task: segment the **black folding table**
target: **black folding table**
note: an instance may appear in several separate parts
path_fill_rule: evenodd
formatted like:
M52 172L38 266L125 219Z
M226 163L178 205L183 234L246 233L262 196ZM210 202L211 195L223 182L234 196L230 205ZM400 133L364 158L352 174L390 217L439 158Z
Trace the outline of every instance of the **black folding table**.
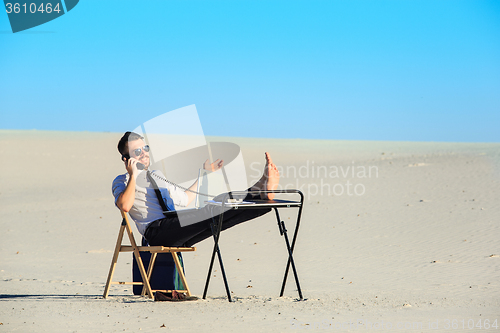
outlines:
M294 276L300 300L303 300L301 289L293 257L293 252L295 245L300 224L301 215L303 206L304 196L302 192L298 190L270 190L268 191L262 191L240 192L235 191L226 193L222 201L218 203L212 202L206 203L212 206L212 212L215 208L220 209L219 219L213 213L212 224L212 230L214 241L214 245L203 295L204 300L207 293L213 267L215 256L217 253L224 283L229 302L232 301L219 246L218 244L220 237L224 212L231 209L248 209L271 208L275 211L276 216L280 233L284 237L288 252L288 259L281 288L280 297L283 296L290 265L291 265ZM293 201L276 199L274 200L246 200L253 203L250 204L232 203L227 200L231 198L244 196L249 193L253 194L268 193L273 193L278 194L283 193L300 195L300 201ZM291 244L290 244L284 221L281 221L277 208L298 208L296 224Z

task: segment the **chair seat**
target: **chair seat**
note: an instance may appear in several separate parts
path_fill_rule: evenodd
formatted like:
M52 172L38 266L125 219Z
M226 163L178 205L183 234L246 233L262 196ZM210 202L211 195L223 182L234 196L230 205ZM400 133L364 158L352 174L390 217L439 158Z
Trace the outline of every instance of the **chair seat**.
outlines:
M153 246L137 246L138 250L141 252L161 253L182 252L187 252L196 251L196 247L175 247ZM134 250L132 246L130 245L121 245L120 252L133 252Z

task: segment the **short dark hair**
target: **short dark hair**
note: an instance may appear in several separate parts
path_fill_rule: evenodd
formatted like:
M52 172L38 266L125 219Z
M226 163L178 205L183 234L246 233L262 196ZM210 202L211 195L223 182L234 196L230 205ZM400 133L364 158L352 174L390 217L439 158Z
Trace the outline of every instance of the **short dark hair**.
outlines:
M129 141L133 141L141 139L145 139L142 136L134 132L127 131L122 137L119 141L118 146L117 145L118 150L122 156L127 155L128 155L128 150L127 152L128 147L128 143Z

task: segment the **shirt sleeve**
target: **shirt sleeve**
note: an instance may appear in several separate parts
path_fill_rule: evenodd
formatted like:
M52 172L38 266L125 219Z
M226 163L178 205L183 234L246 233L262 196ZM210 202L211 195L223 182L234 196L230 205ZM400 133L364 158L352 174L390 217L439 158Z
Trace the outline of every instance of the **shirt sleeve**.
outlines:
M115 178L112 184L112 191L113 195L115 198L115 206L117 200L121 193L125 191L128 181L127 177L128 178L126 174L122 174L124 175L120 175Z
M167 183L167 188L173 201L176 206L184 207L188 205L188 197L184 190L181 189L177 187Z

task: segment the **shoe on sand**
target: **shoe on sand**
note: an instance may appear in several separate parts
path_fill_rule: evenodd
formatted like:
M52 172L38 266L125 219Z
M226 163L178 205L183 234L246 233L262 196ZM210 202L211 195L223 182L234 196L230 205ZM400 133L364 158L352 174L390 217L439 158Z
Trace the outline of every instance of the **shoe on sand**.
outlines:
M194 296L188 296L184 293L178 293L177 291L173 291L170 293L165 293L158 291L155 294L155 301L191 301L198 300L198 297Z

